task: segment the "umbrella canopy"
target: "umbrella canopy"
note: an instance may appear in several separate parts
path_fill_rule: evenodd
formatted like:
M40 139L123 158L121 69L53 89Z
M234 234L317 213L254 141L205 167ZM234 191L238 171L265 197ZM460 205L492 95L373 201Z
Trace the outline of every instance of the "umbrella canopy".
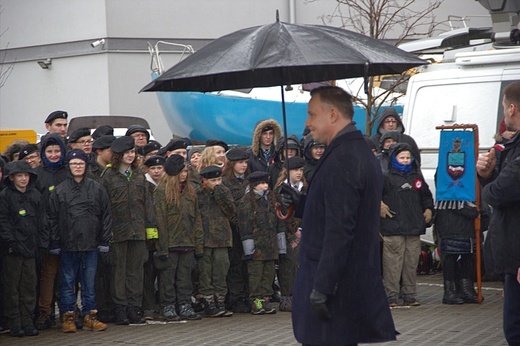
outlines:
M277 21L272 24L243 29L217 39L177 64L144 87L141 91L213 91L305 83L348 78L400 73L410 68L427 63L411 54L378 40L343 29L317 25L297 25Z

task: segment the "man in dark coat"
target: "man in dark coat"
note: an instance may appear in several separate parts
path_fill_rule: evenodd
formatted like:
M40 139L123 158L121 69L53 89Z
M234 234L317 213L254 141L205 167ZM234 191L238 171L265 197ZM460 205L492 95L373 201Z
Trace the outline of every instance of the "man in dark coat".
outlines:
M352 121L353 113L352 97L341 88L328 86L313 89L308 107L308 117L305 124L316 141L327 144L327 148L317 165L304 207L298 269L294 285L292 321L296 339L305 345L354 345L360 342L369 343L395 340L395 329L387 302L381 277L379 247L379 213L382 189L382 174L377 160Z
M510 345L520 345L520 233L518 227L520 223L520 183L519 179L520 169L520 82L516 81L510 84L505 88L502 102L505 122L507 130L515 132L514 136L504 144L504 148L500 155L496 154L494 148L488 153L479 156L476 167L480 180L483 186L482 198L487 201L493 208L490 231L492 239L492 248L498 270L504 275L504 319L503 326L506 339Z

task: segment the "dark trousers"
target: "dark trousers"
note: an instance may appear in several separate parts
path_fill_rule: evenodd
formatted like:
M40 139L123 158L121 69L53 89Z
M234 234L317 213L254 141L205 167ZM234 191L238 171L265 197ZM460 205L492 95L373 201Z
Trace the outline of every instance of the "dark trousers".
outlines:
M112 298L115 304L121 306L126 306L141 307L143 295L143 285L144 271L143 266L148 256L146 245L144 240L130 240L126 241L113 243L110 249L111 275L111 291Z
M3 257L2 279L4 312L8 320L10 328L28 325L32 325L32 315L36 302L36 279L35 258L25 258L21 255L17 254L8 254Z
M299 246L298 246L293 249L289 244L287 247L287 253L285 257L279 261L278 277L278 281L280 286L281 296L291 296L292 294L294 282L296 271Z
M236 302L236 301L248 299L249 293L248 283L247 262L243 258L244 254L242 244L238 230L232 224L233 236L233 246L229 250L229 258L230 264L227 276L227 282L229 294L229 299L230 303Z
M516 275L510 274L506 274L504 284L504 300L503 323L504 334L509 344L519 346L520 344L520 284L517 280Z
M199 271L199 289L200 293L206 296L216 294L223 297L227 294L227 288L226 277L229 267L228 248L212 248L204 247L204 255L197 263Z
M253 300L257 298L264 298L270 296L272 293L272 283L274 279L275 275L275 264L274 260L251 260L247 261L248 267L249 282L250 294L250 299Z
M191 296L193 289L191 274L195 266L195 258L193 252L186 253L169 253L168 258L169 264L168 269L159 272L159 288L160 304L162 308L176 304L181 305L191 303Z
M143 310L157 310L158 306L156 299L156 295L155 282L158 277L159 273L156 268L154 264L153 257L153 252L156 250L148 250L148 260L144 263L143 302L142 306Z
M54 304L53 304L55 292L55 283L59 273L59 265L60 261L58 256L51 255L47 253L44 253L42 263L41 273L40 280L40 292L38 304L40 313L43 312L47 313L49 315L54 315Z
M99 253L98 256L97 268L96 272L95 287L96 305L99 311L110 311L114 310L114 304L110 292L110 287L111 275L110 266L109 253Z

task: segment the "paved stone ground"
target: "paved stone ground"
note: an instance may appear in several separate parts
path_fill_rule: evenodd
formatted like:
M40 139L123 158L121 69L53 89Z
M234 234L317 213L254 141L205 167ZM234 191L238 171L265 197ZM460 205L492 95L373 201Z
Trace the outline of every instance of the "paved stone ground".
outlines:
M43 332L37 337L15 339L6 335L0 335L0 345L136 345L298 345L292 333L290 312L279 312L275 315L254 316L249 314L237 314L229 318L206 318L199 321L161 325L123 326L110 325L107 331L101 332L79 331L75 334L63 334L60 329L55 327ZM389 345L476 345L490 346L497 345L506 345L502 330L502 286L500 282L484 283L483 295L485 299L482 305L468 304L453 306L440 304L443 292L442 283L442 274L418 276L418 298L423 305L416 307L400 307L391 310L397 329L402 334L398 336L398 341L384 344Z

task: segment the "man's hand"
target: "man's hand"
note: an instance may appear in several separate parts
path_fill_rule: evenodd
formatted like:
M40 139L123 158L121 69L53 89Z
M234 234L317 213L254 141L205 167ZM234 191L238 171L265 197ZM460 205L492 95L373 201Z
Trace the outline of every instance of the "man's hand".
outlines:
M381 218L385 218L387 217L392 218L393 216L390 212L388 205L387 205L382 201L381 200L380 214Z
M496 161L495 148L491 148L489 152L488 153L480 154L477 159L476 168L478 175L485 179L489 178L495 167L496 163Z
M426 209L423 214L425 222L428 224L431 220L432 218L432 211L430 209Z
M324 294L317 291L313 289L313 290L310 295L310 301L313 313L320 319L329 320L332 318L332 317L327 307L326 303L327 299L327 295Z

